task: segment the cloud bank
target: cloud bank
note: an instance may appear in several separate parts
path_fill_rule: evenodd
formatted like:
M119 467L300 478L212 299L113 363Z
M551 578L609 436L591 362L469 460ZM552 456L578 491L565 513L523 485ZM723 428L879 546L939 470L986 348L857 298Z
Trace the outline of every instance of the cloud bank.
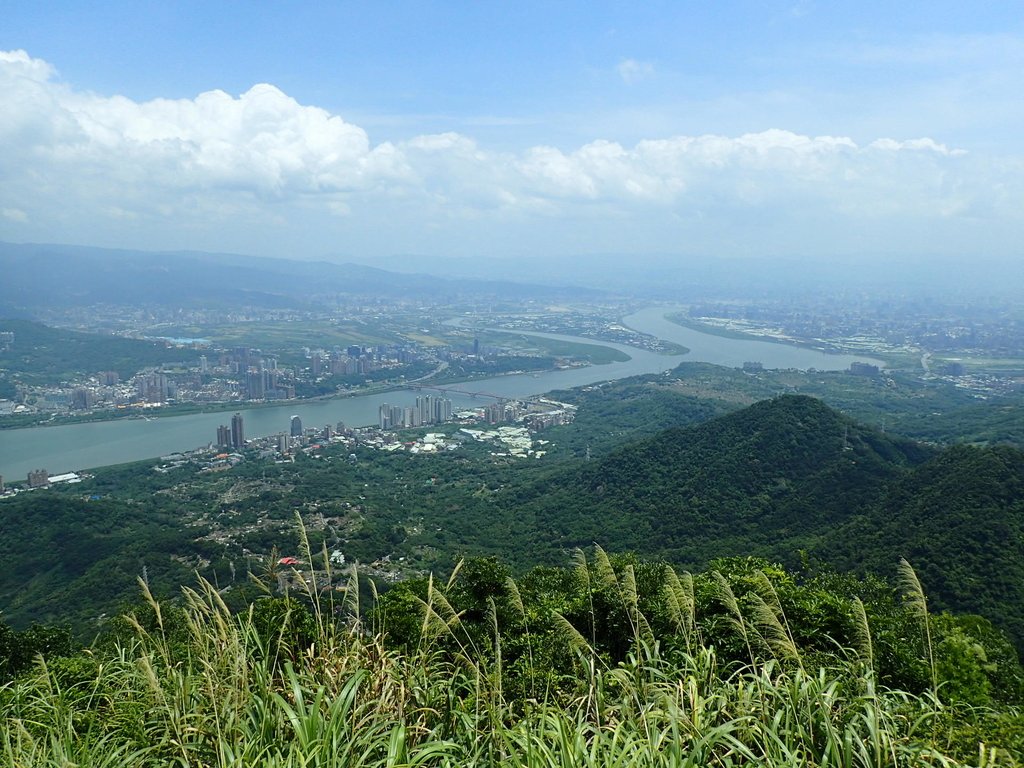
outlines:
M302 104L272 85L259 83L237 97L215 89L189 99L137 101L80 91L60 80L53 66L22 51L0 52L0 238L162 248L222 249L312 257L335 251L374 256L403 251L451 253L574 252L636 249L724 254L817 254L911 250L922 254L977 247L1010 253L1024 227L1024 189L1021 159L981 157L929 138L878 138L862 144L841 136L808 136L778 128L731 136L706 135L653 138L628 146L601 138L571 149L536 145L509 152L491 151L459 133L426 134L399 142L373 142L365 130L323 109Z

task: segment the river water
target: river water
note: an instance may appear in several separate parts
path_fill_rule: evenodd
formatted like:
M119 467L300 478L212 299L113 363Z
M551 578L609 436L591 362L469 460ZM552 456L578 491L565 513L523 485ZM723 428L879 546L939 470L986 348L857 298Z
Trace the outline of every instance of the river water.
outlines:
M745 361L759 361L767 368L842 370L855 360L881 364L866 357L829 354L784 344L723 338L679 326L665 319L667 308L644 309L623 319L626 326L683 345L691 351L685 356L661 355L629 346L563 335L535 333L531 335L613 347L631 356L628 361L574 369L480 379L452 386L465 391L516 398L642 374L664 372L684 361L705 362L738 368ZM215 439L217 425L230 423L231 413L225 412L145 419L128 419L60 426L0 431L0 474L8 480L23 479L31 469L46 468L53 474L104 466L194 449ZM353 427L377 423L379 404L412 405L420 392L410 388L384 393L317 401L295 401L279 406L243 409L246 438L266 436L288 430L291 415L299 415L305 427L342 423ZM456 409L493 402L490 398L449 392Z

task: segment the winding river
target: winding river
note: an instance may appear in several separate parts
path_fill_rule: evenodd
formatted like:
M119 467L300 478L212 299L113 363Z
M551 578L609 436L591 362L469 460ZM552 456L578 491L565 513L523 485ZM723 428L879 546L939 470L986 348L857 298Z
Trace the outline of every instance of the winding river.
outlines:
M480 379L452 386L481 396L449 392L455 408L491 402L487 395L516 398L642 374L664 372L684 361L705 362L738 368L744 361L759 361L767 368L842 370L855 360L882 364L867 357L826 354L815 350L771 342L723 338L680 326L664 318L672 309L653 307L636 312L622 320L626 326L685 346L691 351L685 356L660 355L630 346L565 335L536 333L530 335L611 347L629 354L630 360L591 367ZM224 412L147 419L127 419L59 426L0 431L0 474L8 480L24 478L29 470L45 467L52 474L97 467L194 449L214 439L218 425L229 423L232 414ZM339 421L351 426L376 424L379 404L412 405L420 391L409 388L390 392L318 401L295 401L279 406L247 409L241 406L247 437L260 437L288 430L291 415L299 415L305 426L335 425Z

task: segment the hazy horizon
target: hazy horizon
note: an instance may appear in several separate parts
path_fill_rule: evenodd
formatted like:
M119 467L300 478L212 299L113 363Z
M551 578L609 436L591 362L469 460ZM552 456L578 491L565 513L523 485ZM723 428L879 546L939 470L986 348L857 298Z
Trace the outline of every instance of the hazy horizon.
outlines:
M730 3L710 9L678 3L628 9L611 3L460 7L406 3L325 8L305 3L253 12L188 2L164 9L124 3L7 8L0 43L0 240L163 251L186 250L363 263L392 268L408 260L519 258L545 269L555 262L586 268L622 256L634 266L759 259L824 267L960 264L967 271L1013 265L1024 230L1024 165L1017 129L1024 121L1024 103L1015 98L1024 51L1024 21L1011 5L970 8L951 3L865 4L846 10L808 2Z

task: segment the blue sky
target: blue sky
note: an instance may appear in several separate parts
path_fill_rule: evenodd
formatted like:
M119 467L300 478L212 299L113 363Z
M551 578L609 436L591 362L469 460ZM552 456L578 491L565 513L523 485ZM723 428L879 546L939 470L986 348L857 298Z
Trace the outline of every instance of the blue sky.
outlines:
M791 2L654 3L0 3L0 174L0 239L147 248L192 248L311 258L333 255L383 260L396 253L537 257L608 252L867 260L900 255L1015 259L1024 229L1024 164L1019 144L1024 117L1024 11L1019 3L827 3Z

